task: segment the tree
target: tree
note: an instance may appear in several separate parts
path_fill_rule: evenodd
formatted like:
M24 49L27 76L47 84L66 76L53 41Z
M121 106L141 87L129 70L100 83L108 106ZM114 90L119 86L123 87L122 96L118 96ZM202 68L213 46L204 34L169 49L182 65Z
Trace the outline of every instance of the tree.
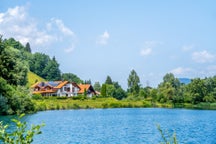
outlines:
M180 81L176 78L174 76L172 73L167 73L163 78L163 82L159 84L158 88L159 92L159 95L158 100L162 102L172 101L174 103L179 103L183 102L183 97L181 85Z
M4 78L9 84L16 85L25 85L27 82L27 78L28 66L27 62L22 60L21 58L22 56L20 51L4 44L2 44L2 40L0 40L1 45L0 58L0 77Z
M106 93L108 97L113 97L116 89L115 89L114 85L110 84L106 84Z
M101 90L101 86L99 82L95 82L94 86L93 86L95 91L100 91Z
M128 88L129 92L133 95L137 95L139 93L140 85L140 81L139 77L135 71L136 70L132 70L128 78Z
M106 84L103 84L101 88L101 95L104 97L108 96L107 95Z
M139 97L144 98L146 98L148 95L146 89L142 88L140 88L139 95Z
M180 86L180 82L177 78L176 79L172 73L167 73L163 78L163 83L167 83L167 82L171 84L173 88L174 87L176 89L178 89Z
M34 54L33 55L33 56L29 63L30 68L30 72L31 71L45 79L46 79L46 74L43 73L43 71L47 65L50 60L50 57L48 55L40 53L36 53Z
M66 80L72 82L79 83L77 84L83 83L83 80L82 80L76 75L72 73L63 73L61 77L62 80Z
M8 84L6 80L1 77L0 78L0 115L12 114L17 113L23 113L34 112L35 110L35 108L33 102L32 102L30 97L30 93L29 89L26 88L21 86L17 86L15 87Z
M31 53L31 48L29 42L27 42L25 48L26 51L30 53Z
M157 96L158 92L157 93L158 90L157 89L153 89L150 91L150 95L152 98L153 103L154 102L158 99L157 98L158 94Z
M112 80L110 76L107 76L105 83L106 84L113 84Z
M91 84L91 80L89 79L90 80L85 80L85 82L83 83L87 84Z
M113 96L115 98L119 100L121 100L127 97L127 95L125 91L120 87L116 89L115 90Z
M174 95L175 91L175 90L169 82L168 82L163 83L159 88L159 92L160 98L158 100L163 103L164 102L166 102L170 100L173 100Z
M191 83L188 85L190 93L190 94L192 97L192 103L194 104L198 104L196 103L202 102L204 101L204 97L208 95L206 86L205 85L204 80L199 79L201 78L195 78L197 79L193 79ZM205 99L206 101L206 98Z
M14 48L21 51L25 51L25 47L18 41L17 41L13 38L8 38L10 39L5 39L4 42L6 45Z
M42 72L45 78L45 79L54 81L56 80L60 80L61 78L61 73L59 67L59 65L55 59L55 57L53 57L53 59L48 61L47 65Z
M118 82L113 82L113 84L116 89L121 88L121 87Z

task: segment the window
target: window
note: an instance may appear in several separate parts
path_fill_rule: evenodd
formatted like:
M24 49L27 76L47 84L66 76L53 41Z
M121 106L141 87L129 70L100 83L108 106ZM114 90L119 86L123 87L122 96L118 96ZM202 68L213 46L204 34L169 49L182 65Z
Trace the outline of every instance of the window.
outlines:
M70 87L68 87L67 90L67 92L70 92Z

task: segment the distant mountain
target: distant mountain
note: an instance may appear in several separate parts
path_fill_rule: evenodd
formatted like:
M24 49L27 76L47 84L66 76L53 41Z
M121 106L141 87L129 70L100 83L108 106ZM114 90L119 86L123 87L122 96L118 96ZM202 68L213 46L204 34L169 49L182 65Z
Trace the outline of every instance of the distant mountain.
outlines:
M178 78L180 82L181 83L185 84L189 84L191 81L191 79L187 78Z

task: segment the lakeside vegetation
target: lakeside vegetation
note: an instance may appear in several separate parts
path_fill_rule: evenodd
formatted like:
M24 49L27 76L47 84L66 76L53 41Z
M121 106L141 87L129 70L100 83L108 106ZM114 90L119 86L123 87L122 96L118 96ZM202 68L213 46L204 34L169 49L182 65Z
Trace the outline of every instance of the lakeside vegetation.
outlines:
M83 80L73 73L62 73L59 67L59 65L55 57L51 58L47 55L42 53L31 53L31 48L28 42L25 47L18 41L12 38L8 39L4 39L0 35L0 115L27 113L35 112L39 110L62 109L94 108L113 108L136 107L157 107L180 108L203 109L216 109L216 76L203 78L205 79L197 78L191 79L190 84L181 83L172 73L168 73L163 77L163 81L155 88L148 86L143 87L141 84L140 79L135 70L131 71L127 79L128 88L125 91L117 81L113 81L111 77L107 76L106 81L101 84L99 82L91 83L91 80ZM94 89L101 94L91 98L86 98L86 96L80 96L71 98L61 97L44 97L32 95L29 87L34 83L40 81L46 81L65 80L72 82L89 84L93 85Z
M101 109L108 108L182 108L191 109L216 110L216 103L206 103L192 104L188 103L180 104L173 105L173 103L166 103L152 102L149 100L140 100L136 101L126 100L118 100L114 98L99 98L87 99L83 97L85 96L80 96L79 99L68 98L64 97L60 98L54 97L33 100L35 107L37 111L54 110L76 109L88 109L103 108Z

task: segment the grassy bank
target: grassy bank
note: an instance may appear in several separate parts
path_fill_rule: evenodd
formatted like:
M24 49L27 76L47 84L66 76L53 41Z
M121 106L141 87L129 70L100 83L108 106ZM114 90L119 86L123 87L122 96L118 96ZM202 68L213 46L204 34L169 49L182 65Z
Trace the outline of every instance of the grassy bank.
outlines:
M152 103L151 101L145 100L134 101L122 100L117 100L113 98L106 98L86 99L77 99L77 100L70 98L62 98L60 99L55 97L51 97L49 98L40 99L36 100L33 100L38 111L51 110L71 109L82 109L101 108L149 108L153 107L166 108L177 108L196 109L205 109L216 110L216 103L202 103L194 105L189 103L179 104L174 105L170 103L161 103L155 102L157 103Z
M91 99L75 100L71 98L67 98L59 99L55 97L52 97L50 98L41 99L37 100L33 100L33 101L35 104L36 108L38 111L49 110L68 109L81 109L100 108L130 108L149 107L167 107L171 108L173 106L170 104L163 104L155 103L153 104L149 101L132 101L122 100L120 101L113 98L101 98Z

